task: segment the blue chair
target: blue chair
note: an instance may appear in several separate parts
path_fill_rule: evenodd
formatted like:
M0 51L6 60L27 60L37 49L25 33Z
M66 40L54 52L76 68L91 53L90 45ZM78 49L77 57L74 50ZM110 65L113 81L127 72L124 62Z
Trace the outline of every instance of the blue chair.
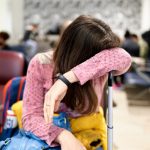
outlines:
M129 88L134 86L136 88L140 88L140 89L139 93L136 93L135 97L134 95L134 99L140 99L145 95L150 92L150 68L141 68L135 63L132 64L133 71L128 73L125 75L125 79L126 87L130 87Z

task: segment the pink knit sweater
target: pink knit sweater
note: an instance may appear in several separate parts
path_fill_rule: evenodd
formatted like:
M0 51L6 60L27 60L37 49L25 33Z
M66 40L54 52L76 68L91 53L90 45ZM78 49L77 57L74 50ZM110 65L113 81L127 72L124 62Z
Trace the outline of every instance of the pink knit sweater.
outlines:
M23 126L25 130L33 132L36 135L47 142L50 145L60 133L63 129L51 124L46 124L44 117L43 111L44 97L45 93L50 89L53 84L52 80L53 70L53 54L51 50L49 52L37 54L31 61L28 69L25 89L24 93L23 104ZM89 80L93 80L93 85L98 98L100 104L102 96L104 85L107 79L107 73L113 70L114 75L119 75L125 73L131 65L131 58L129 54L124 50L120 48L112 48L114 49L106 50L100 52L91 58L79 65L73 68L72 70L75 74L79 80L79 84L83 85L83 84ZM72 117L80 115L73 112L64 105L60 106L60 111L64 111L68 113Z

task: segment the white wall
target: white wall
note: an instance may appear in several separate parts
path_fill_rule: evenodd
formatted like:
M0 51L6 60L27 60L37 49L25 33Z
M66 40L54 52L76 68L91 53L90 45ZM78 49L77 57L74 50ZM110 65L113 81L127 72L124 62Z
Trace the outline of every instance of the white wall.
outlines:
M142 6L141 17L142 15L141 24L141 31L143 32L149 30L150 30L150 0L141 0L142 2Z
M23 13L24 9L23 2L25 0L0 0L0 31L6 31L11 35L10 42L11 43L17 43L17 42L23 35L23 23L24 17Z
M118 34L124 33L124 32L127 28L131 31L136 33L140 32L141 24L141 1L143 0L24 0L24 10L25 8L24 17L25 25L29 24L32 15L37 14L41 16L43 28L43 32L47 32L49 30L50 26L54 21L53 20L53 16L58 15L63 19L71 19L76 18L73 16L77 16L80 14L89 14L93 16L96 16L101 19L108 23L117 33Z
M12 33L12 19L10 7L10 1L12 0L0 0L0 31L4 30L10 33Z
M26 22L24 24L24 13L26 6L27 8L27 3L24 7L24 0L0 0L0 31L4 30L10 33L11 34L11 38L10 42L12 43L16 43L23 35L24 30L24 26ZM141 26L140 31L143 32L150 29L150 0L141 0L142 5L141 8L141 21L138 22L141 22ZM25 14L29 13L31 15L28 10L27 12L26 10ZM42 11L43 13L46 11ZM32 4L31 2L30 5ZM48 18L47 16L46 18ZM25 16L26 18L26 15ZM134 18L134 15L133 16Z
M24 0L11 0L12 12L12 30L13 38L13 42L15 42L19 40L23 37L24 27Z

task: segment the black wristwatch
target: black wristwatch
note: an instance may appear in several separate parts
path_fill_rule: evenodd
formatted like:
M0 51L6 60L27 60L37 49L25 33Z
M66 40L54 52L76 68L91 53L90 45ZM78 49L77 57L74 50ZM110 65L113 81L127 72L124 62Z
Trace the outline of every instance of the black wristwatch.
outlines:
M71 82L62 75L64 74L58 74L56 77L56 79L58 79L65 83L68 87L71 85Z

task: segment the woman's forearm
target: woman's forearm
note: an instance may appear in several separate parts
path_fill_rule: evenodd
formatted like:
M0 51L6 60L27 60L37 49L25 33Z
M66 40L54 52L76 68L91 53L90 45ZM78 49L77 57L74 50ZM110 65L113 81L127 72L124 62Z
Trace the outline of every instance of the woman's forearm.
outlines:
M69 71L64 74L64 77L71 83L78 82L79 80L78 79L72 70Z
M94 78L98 78L106 74L111 71L113 71L114 75L119 75L125 73L129 68L131 64L131 57L126 51L121 48L114 48L110 49L104 50L95 55L84 62L76 66L72 69L71 69L75 76L77 80L78 79L80 84L82 85L88 81L94 79Z

